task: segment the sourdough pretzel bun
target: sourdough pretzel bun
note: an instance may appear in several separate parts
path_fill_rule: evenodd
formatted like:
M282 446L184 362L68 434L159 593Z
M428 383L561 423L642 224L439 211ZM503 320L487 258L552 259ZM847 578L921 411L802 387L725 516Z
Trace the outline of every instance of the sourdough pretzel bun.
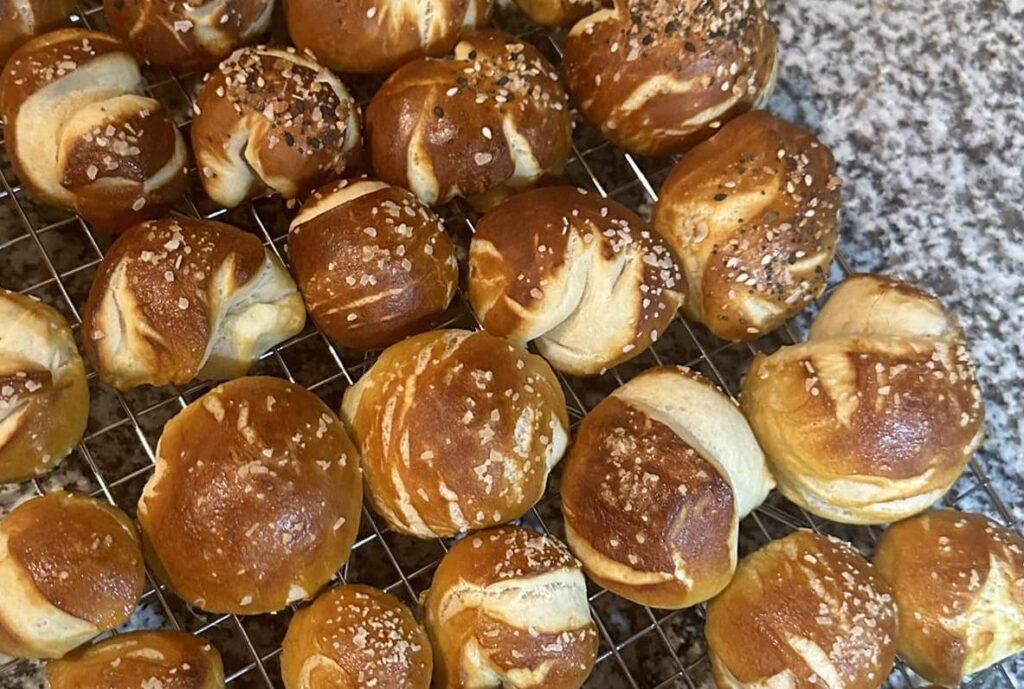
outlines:
M676 164L663 185L654 215L654 226L678 255L689 287L689 298L682 309L688 318L705 324L716 336L730 340L749 340L776 329L824 291L838 236L839 185L832 154L807 131L760 109L743 114L725 125L715 136L695 147Z
M223 223L179 217L171 217L139 224L123 234L104 255L91 288L83 316L82 343L85 352L101 380L121 390L141 385L183 384L196 378L221 379L243 375L262 353L302 330L306 313L295 283L277 258L255 236Z
M285 9L289 34L297 47L313 52L321 62L342 73L362 73L391 72L410 60L424 56L440 57L451 52L462 33L486 24L491 4L490 0L316 0L286 0Z
M983 420L981 397L960 327L937 299L903 282L873 274L849 277L837 288L811 327L807 342L755 357L744 380L741 405L769 461L782 493L800 506L829 520L856 524L884 523L911 516L934 504L957 479L981 440Z
M410 189L424 204L444 204L458 195L483 208L518 189L529 187L545 176L561 174L571 149L571 122L567 98L555 69L533 46L498 30L472 32L456 45L454 59L423 58L407 64L392 75L372 99L366 111L367 139L374 168L382 180Z
M307 193L342 173L361 142L358 108L341 80L309 57L288 49L257 47L239 49L211 72L197 95L191 137L202 184L210 198L223 206L233 207L256 195L275 194L291 199Z
M137 631L119 634L91 646L80 648L59 661L47 663L47 676L51 689L192 689L225 689L225 680L223 666L219 652L199 637L180 631L161 630L157 631Z
M376 180L362 179L334 182L314 193L291 224L288 237L288 255L310 313L327 337L349 348L379 349L430 327L439 319L454 295L458 281L458 268L453 244L445 232L442 221L408 191Z
M244 377L225 383L191 404L166 424L156 451L156 469L144 488L137 510L151 564L160 578L191 605L213 613L256 614L280 610L290 603L313 596L347 560L358 527L362 494L358 455L337 417L312 393L283 379L268 377Z
M895 662L896 614L890 588L853 547L843 541L802 530L770 543L742 560L730 585L708 605L705 632L715 681L719 689L753 689L765 687L788 687L792 689L876 689L886 680Z
M593 668L598 644L596 628L589 611L585 580L579 564L557 539L517 527L503 527L472 534L455 544L443 557L424 600L425 621L434 651L434 689L473 689L505 687L520 689L576 689L582 685Z
M318 689L370 687L374 689L430 689L432 664L431 648L425 631L416 621L409 609L390 594L365 585L343 585L323 593L309 606L298 611L290 622L282 645L281 672L286 689Z
M64 29L36 37L17 50L4 68L0 84L8 156L20 180L32 195L48 204L76 211L101 232L115 232L147 218L162 216L185 192L187 153L184 140L162 104L141 94L144 84L137 62L119 41L106 34L80 29Z
M483 332L439 330L412 337L386 349L369 371L345 392L341 413L361 450L369 502L395 531L421 537L449 536L459 532L507 522L522 516L543 494L550 469L562 458L568 441L568 420L563 393L552 370L543 359L512 343Z
M920 515L891 526L880 539L875 554L877 572L891 584L898 611L897 651L918 674L930 681L946 686L958 686L965 677L1024 650L1024 539L983 516L946 509Z
M543 26L553 27L571 24L600 9L605 3L601 0L514 0L516 4L522 12L534 22Z
M28 39L57 28L68 21L69 14L74 10L76 4L75 0L0 0L0 65L4 64L16 49Z
M613 392L585 417L577 434L560 482L567 540L592 581L636 603L662 608L684 608L706 600L726 587L736 567L739 521L762 502L774 484L761 451L745 419L731 400L704 378L681 367L663 367L647 370Z
M671 251L640 217L617 202L570 187L549 187L522 193L500 204L479 221L470 248L469 298L480 323L491 333L523 342L534 340L539 351L556 369L575 375L592 375L641 354L664 332L684 299L685 287Z
M0 629L0 653L23 658L57 658L101 633L115 628L128 619L142 594L144 582L143 558L132 522L120 509L86 496L56 492L21 503L0 522Z
M0 428L0 484L28 479L51 469L72 450L82 437L88 421L89 394L85 371L71 331L64 317L52 307L25 296L0 288Z
M255 41L269 28L274 8L274 0L103 0L104 14L112 32L127 44L137 56L155 65L179 71L204 70L211 68L237 48Z
M766 0L614 0L614 8L600 10L573 25L565 44L563 63L567 85L583 116L598 127L619 148L645 155L664 155L680 152L711 135L720 124L747 110L764 105L773 90L777 71L776 30L767 13Z

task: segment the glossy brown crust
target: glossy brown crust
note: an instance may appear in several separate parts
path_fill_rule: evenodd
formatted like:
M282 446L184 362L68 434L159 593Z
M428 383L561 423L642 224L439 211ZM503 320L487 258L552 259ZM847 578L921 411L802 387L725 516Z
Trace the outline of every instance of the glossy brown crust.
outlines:
M4 64L16 49L28 39L54 29L66 23L76 4L75 0L0 0L0 65Z
M715 136L695 147L677 163L662 186L654 215L654 226L675 250L687 278L690 297L682 308L689 319L704 323L716 336L730 340L749 340L775 329L823 292L838 238L839 184L831 152L806 130L762 110L745 113L725 125Z
M309 606L298 611L292 619L282 645L281 674L286 689L360 689L367 686L376 689L429 689L432 669L431 647L425 631L416 621L411 611L392 595L365 585L343 585L325 592Z
M454 295L459 277L454 247L439 217L406 190L371 180L342 180L316 191L291 226L288 237L288 255L307 306L314 319L327 336L343 346L360 349L379 349L429 328L439 319Z
M736 689L749 686L787 686L796 689L874 689L884 682L893 667L895 652L896 612L889 586L848 543L802 530L772 542L742 560L730 585L708 605L705 632L716 683L720 689Z
M314 394L285 380L268 377L245 377L221 385L193 403L166 424L157 448L156 469L140 498L138 512L150 561L159 576L190 604L212 613L255 614L280 610L289 602L313 596L347 559L358 528L361 498L358 455L339 421Z
M918 674L930 681L946 686L957 686L965 676L1024 649L1024 539L981 515L946 509L921 515L896 524L885 531L876 548L875 566L892 586L899 614L897 641L898 652Z
M80 648L61 659L47 664L46 673L51 689L135 689L142 687L157 689L224 689L225 681L222 661L218 651L199 637L180 631L161 630L157 631L138 631L119 634L93 645Z
M583 115L602 130L603 134L620 148L647 155L664 155L680 152L711 135L720 124L766 101L773 87L777 66L776 30L768 15L765 0L616 0L612 10L602 10L574 25L566 42L563 63L567 85Z
M532 21L543 26L551 27L564 26L574 23L609 3L602 0L515 0L515 3L524 14Z

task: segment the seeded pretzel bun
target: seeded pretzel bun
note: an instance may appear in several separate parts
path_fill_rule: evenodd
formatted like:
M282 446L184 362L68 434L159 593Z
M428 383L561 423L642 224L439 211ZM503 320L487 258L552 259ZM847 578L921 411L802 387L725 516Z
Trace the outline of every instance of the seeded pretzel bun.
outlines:
M741 403L784 495L807 510L830 520L855 524L886 523L911 516L936 503L960 475L981 440L984 413L973 367L961 331L954 318L937 299L906 283L883 276L861 275L849 278L836 289L810 329L807 341L754 359L744 380Z
M390 594L365 585L343 585L323 593L309 606L298 611L292 619L282 645L281 672L286 689L317 689L369 687L376 689L430 689L432 661L430 644L425 631L416 621L409 609Z
M823 293L838 238L839 184L831 152L804 129L760 109L743 114L726 124L716 135L695 147L676 164L663 185L654 214L654 226L678 255L689 287L689 297L683 308L686 317L704 324L717 336L729 340L748 340L774 330Z
M0 0L0 65L6 62L13 52L28 39L57 28L66 23L76 4L75 0Z
M0 88L7 152L18 177L32 195L47 204L76 211L101 232L119 231L146 218L161 216L185 193L187 152L183 139L167 111L157 101L142 95L144 84L137 62L121 43L107 34L81 29L65 29L35 37L17 50L7 63L0 78Z
M189 604L208 612L246 615L277 611L296 601L312 597L347 560L358 528L362 494L358 454L335 415L312 393L295 384L273 377L243 377L221 385L191 404L166 424L156 451L156 469L144 488L137 511L147 548L147 556L157 575Z
M430 327L439 319L454 295L459 277L454 247L439 217L407 191L376 180L361 179L336 181L313 194L291 224L288 237L288 255L311 315L326 335L339 344L356 349L379 349Z
M541 358L512 343L489 334L455 329L430 332L407 339L386 349L367 373L345 391L341 412L361 451L369 502L395 531L424 538L443 536L511 521L523 515L543 494L550 469L561 459L568 442L568 421L563 392L551 368Z
M754 689L764 687L789 687L793 689L876 689L886 680L895 662L896 612L889 586L852 546L842 541L803 530L771 542L742 560L730 585L708 604L705 631L715 682L719 689Z
M85 370L70 328L62 315L50 306L23 295L0 288L0 392L0 484L24 480L48 471L69 453L82 437L88 421L89 393Z
M520 689L578 689L593 669L598 646L597 631L590 614L585 579L577 561L556 538L511 526L472 533L454 545L443 557L424 600L425 621L434 651L434 689L471 689L504 686Z
M968 676L1024 650L1024 539L983 516L946 509L917 516L889 527L878 542L874 562L880 574L891 584L898 611L897 650L917 674L932 682L947 686L957 686Z
M543 26L552 27L563 26L574 23L579 20L598 10L606 3L602 0L515 0L515 3L524 14L532 21Z
M225 680L223 666L219 652L199 637L180 631L161 630L157 631L137 631L119 634L93 645L78 649L61 660L48 663L46 670L51 689L185 689L225 689Z
M298 54L293 48L282 49L259 46L238 50L211 72L196 97L191 137L202 183L209 197L223 206L233 207L256 195L276 194L289 199L301 196L343 173L361 141L358 108L341 80L307 55Z
M570 152L572 128L567 99L556 70L533 46L498 30L472 32L456 45L453 59L424 58L408 63L391 76L372 99L366 111L367 138L374 169L382 180L409 189L428 205L444 204L458 195L483 208L515 191L534 185L542 177L561 174Z
M63 492L56 492L21 503L0 522L0 629L0 653L23 658L57 658L101 633L115 628L128 619L143 592L144 578L143 560L137 535L130 519L121 510L89 497Z
M765 103L773 90L777 72L776 30L768 15L766 0L615 0L613 9L602 9L574 24L565 43L563 65L567 86L583 116L598 127L613 144L630 152L648 155L666 155L683 151L711 135L725 121Z
M671 251L639 216L617 202L570 187L547 187L515 195L490 211L479 221L470 248L469 299L479 320L489 332L521 342L535 341L538 350L556 369L575 375L593 375L644 352L665 330L685 297L685 287Z

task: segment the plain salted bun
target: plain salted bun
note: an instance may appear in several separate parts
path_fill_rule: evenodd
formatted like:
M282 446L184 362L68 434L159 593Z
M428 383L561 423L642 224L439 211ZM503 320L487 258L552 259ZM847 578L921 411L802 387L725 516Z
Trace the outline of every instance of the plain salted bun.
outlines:
M579 689L593 669L598 646L597 628L590 615L585 579L577 561L557 539L518 527L503 527L469 535L449 549L439 565L424 600L426 624L434 652L434 689Z
M875 554L875 567L891 584L899 613L897 650L915 672L930 681L946 686L957 686L966 677L1024 650L1024 539L982 515L946 509L914 517L891 526L880 539Z
M837 539L802 530L768 544L742 560L730 585L708 605L705 632L715 682L719 689L763 689L768 686L795 689L876 689L885 681L893 667L895 655L896 612L889 586L851 545Z
M515 3L524 14L532 21L543 26L553 27L570 25L601 8L604 3L603 0L515 0Z
M579 428L560 483L567 541L594 582L636 603L663 608L681 608L697 604L720 592L732 577L736 564L739 520L761 503L774 484L762 453L745 419L732 401L700 375L679 367L662 367L644 372L613 392L587 415Z
M69 22L69 16L74 10L77 4L75 0L4 0L0 5L0 65L6 62L14 50L30 38L52 30Z

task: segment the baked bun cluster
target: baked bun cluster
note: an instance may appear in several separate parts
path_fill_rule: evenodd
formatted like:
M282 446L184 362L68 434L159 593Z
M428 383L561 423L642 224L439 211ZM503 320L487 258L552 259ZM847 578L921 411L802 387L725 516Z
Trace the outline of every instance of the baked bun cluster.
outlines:
M143 559L137 535L130 519L121 510L89 497L63 492L55 492L23 502L0 522L0 629L0 653L23 658L58 658L100 633L114 629L128 619L142 594L144 581Z
M576 689L582 685L593 667L598 645L597 630L590 614L585 580L579 564L557 539L517 527L504 527L472 534L455 544L443 557L424 600L425 621L434 651L434 689L469 689L504 686L520 689Z
M569 32L564 51L564 68L567 85L583 116L598 127L611 142L627 151L648 155L664 155L680 152L712 134L726 120L765 103L774 86L777 70L776 30L768 15L766 0L615 0L613 8L600 10L578 22Z
M146 484L137 511L151 565L159 578L190 604L207 612L249 615L276 611L293 602L312 597L347 560L358 527L362 493L358 455L337 417L312 392L280 378L243 377L223 384L192 403L166 424L157 447L155 472Z
M497 30L472 32L456 45L453 59L422 58L402 66L380 88L366 110L367 139L374 168L383 181L408 188L429 205L443 204L456 197L464 197L482 208L516 190L531 186L544 176L561 174L570 152L572 128L567 98L555 68L532 45Z
M572 187L549 187L518 194L488 212L478 223L470 248L469 298L480 323L491 333L523 342L534 341L541 354L559 370L576 375L592 375L641 354L664 332L684 298L685 287L671 251L640 217L617 202Z
M82 437L88 420L89 394L85 370L70 328L62 315L51 307L27 296L0 289L0 427L0 484L28 479L51 469L72 450Z
M33 196L48 204L76 211L100 232L118 231L139 221L162 215L185 193L187 152L184 140L167 111L158 101L142 95L144 84L137 62L119 41L106 34L80 29L64 29L36 37L15 51L0 76L0 89L8 157L20 180Z
M824 292L838 237L839 183L832 154L804 129L760 109L742 115L726 124L716 135L692 149L674 167L662 187L654 214L655 229L675 249L690 289L683 310L688 318L703 323L716 335L727 340L749 340L775 329Z
M370 370L346 390L341 412L361 451L369 503L397 532L423 537L445 536L510 521L523 515L542 496L550 470L561 459L568 442L568 419L562 390L548 363L520 346L484 332L438 330L413 337L386 349Z
M809 511L834 521L857 524L885 523L911 516L934 504L960 475L980 441L983 422L981 397L961 329L937 299L901 281L882 276L861 275L849 278L836 289L811 327L806 342L754 358L743 384L742 407L770 463L783 495Z
M311 196L289 227L288 255L306 304L314 320L330 339L349 348L379 349L432 326L449 305L458 284L458 268L454 248L439 217L406 190L370 178L331 183Z
M1 0L0 5L0 65L6 62L12 53L28 39L59 27L67 22L69 15L76 6L76 0Z

